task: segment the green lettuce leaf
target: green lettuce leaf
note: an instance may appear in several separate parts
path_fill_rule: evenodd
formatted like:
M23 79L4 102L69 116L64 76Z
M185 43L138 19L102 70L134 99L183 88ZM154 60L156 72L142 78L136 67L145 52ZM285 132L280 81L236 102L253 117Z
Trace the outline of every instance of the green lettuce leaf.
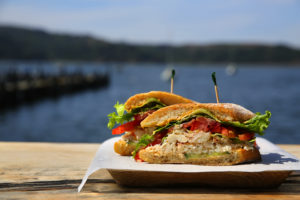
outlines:
M125 122L126 121L130 121L132 119L133 115L132 113L125 113L125 109L124 104L119 104L119 102L117 102L114 106L114 107L116 110L117 111L109 114L108 115L109 121L107 125L108 128L111 129L116 125L114 124L121 124Z
M256 116L254 117L249 120L242 123L237 121L229 122L224 122L224 124L240 128L247 130L251 132L257 133L260 135L264 135L264 130L268 127L270 123L269 118L271 117L271 113L270 111L266 111L265 114L256 113Z
M136 154L140 149L141 148L145 147L149 144L154 140L154 135L152 135L144 134L138 142L134 151L133 152L133 156L134 158Z
M108 115L109 121L107 125L108 128L111 129L116 125L114 124L121 124L132 119L134 115L139 113L148 111L149 110L157 110L161 108L167 106L158 100L159 99L153 98L149 98L144 105L134 108L131 112L127 113L125 113L125 108L124 104L119 104L119 102L117 102L114 106L114 107L116 110L117 111L109 114Z
M266 110L265 114L256 113L256 116L247 121L243 122L244 123L236 121L228 122L222 121L216 118L213 114L208 111L204 109L199 109L194 112L190 115L179 121L173 121L164 126L156 128L154 132L155 133L165 130L175 125L176 124L181 124L199 116L202 116L213 119L223 124L243 129L252 132L257 133L260 135L264 135L264 131L268 126L270 123L269 119L271 116L271 112Z
M148 99L147 99L146 103L143 105L139 107L134 108L131 112L132 113L136 114L141 112L145 112L149 110L157 110L161 108L167 106L164 104L159 100L155 98L150 98Z

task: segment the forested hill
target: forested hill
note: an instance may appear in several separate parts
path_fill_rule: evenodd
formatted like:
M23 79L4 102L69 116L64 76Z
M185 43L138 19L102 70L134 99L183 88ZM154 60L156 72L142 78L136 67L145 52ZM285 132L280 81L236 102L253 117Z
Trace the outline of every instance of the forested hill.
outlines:
M0 26L0 59L28 59L51 60L77 60L100 61L114 61L137 62L165 62L169 61L176 62L188 62L192 63L199 62L206 62L210 63L225 62L258 63L300 63L300 50L283 45L277 45L273 46L256 44L251 45L247 44L226 44L204 45L185 45L179 46L157 45L141 45L125 43L110 42L98 39L88 36L46 33L45 31L5 26Z

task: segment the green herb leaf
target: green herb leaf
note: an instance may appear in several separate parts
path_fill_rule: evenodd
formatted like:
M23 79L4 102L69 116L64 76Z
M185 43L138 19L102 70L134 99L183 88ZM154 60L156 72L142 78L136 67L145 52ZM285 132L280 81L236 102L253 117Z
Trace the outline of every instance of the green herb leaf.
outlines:
M253 139L248 142L253 143L256 141L256 137L253 138Z
M230 138L231 141L236 144L244 143L244 141L242 141L237 137L233 138ZM223 136L226 137L228 136Z
M215 137L222 137L225 136L220 133L215 133L210 136Z
M124 104L119 104L119 102L118 102L114 105L114 109L115 108L117 113L113 112L113 113L108 114L109 121L107 125L108 128L111 129L116 125L114 124L121 124L126 121L130 121L132 119L133 115L132 113L128 113L124 114L125 110Z
M135 157L136 153L142 148L147 146L149 144L154 140L154 135L152 135L144 134L138 142L135 149L133 153L133 157Z
M174 121L173 121L164 126L156 128L153 133L153 134L157 134L155 133L160 132L164 130L168 129L178 123Z
M115 108L118 115L123 115L125 111L125 107L124 104L119 104L119 102L118 102L114 105L114 109Z

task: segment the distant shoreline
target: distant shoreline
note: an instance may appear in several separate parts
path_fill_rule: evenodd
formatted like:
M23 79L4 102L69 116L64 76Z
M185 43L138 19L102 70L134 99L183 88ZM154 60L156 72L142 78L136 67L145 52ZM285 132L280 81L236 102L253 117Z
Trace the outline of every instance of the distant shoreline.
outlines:
M241 63L246 64L281 64L296 65L300 64L300 50L284 44L271 45L261 44L252 44L246 43L236 44L224 43L205 45L194 44L192 45L164 45L135 44L120 42L111 42L107 40L102 40L86 35L57 34L35 29L15 27L11 26L0 26L0 59L10 60L34 60L57 61L86 61L109 62L144 63L177 63L181 64L185 63L192 64L224 64L234 63L240 65Z
M180 62L174 63L152 62L117 62L109 61L105 62L101 61L97 61L75 60L29 60L9 59L0 59L0 64L4 64L5 63L9 64L32 63L38 63L42 64L49 63L57 63L57 65L59 65L63 66L69 64L83 65L85 64L106 65L118 66L133 65L141 65L145 66L150 65L162 65L166 67L174 66L175 67L182 67L186 66L203 67L209 66L220 67L226 67L231 64L232 64L238 67L271 67L293 67L297 68L300 67L300 62L298 63L244 63L227 63L223 62L217 63L206 63L202 62L196 63Z

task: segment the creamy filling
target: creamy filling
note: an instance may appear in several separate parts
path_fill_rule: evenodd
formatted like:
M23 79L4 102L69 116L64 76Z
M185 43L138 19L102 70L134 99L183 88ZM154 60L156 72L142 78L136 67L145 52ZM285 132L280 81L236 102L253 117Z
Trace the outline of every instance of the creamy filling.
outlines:
M194 158L196 155L203 156L216 155L229 154L236 149L243 148L246 150L250 150L254 148L254 146L251 142L244 141L237 143L227 137L223 137L215 135L215 136L209 132L205 132L197 130L191 131L187 129L182 127L182 125L175 125L171 132L168 133L167 137L163 140L162 144L156 145L151 147L153 151L161 151L164 153L162 154L178 153L182 155L180 156L193 155Z
M138 127L136 128L132 131L128 132L124 132L126 133L122 136L122 139L128 143L136 143L140 140L143 135L147 134L152 135L155 128L154 127L148 128L144 128L144 129L140 127Z

